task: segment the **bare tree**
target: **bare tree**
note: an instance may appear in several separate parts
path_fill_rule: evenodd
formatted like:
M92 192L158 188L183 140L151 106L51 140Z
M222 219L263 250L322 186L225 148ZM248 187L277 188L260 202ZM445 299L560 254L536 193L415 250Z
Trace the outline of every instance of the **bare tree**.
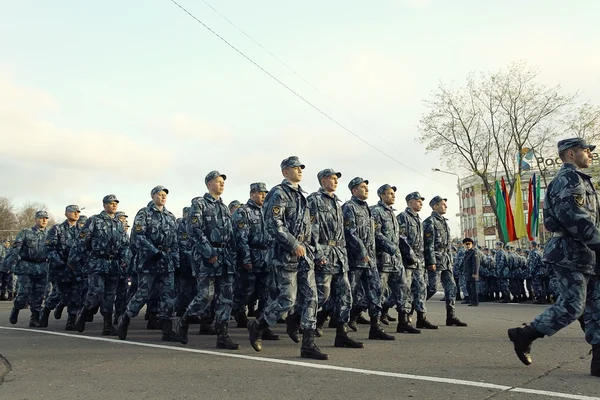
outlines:
M11 239L17 234L14 232L17 219L12 203L9 198L4 197L0 197L0 240Z
M35 225L35 212L42 210L47 210L47 208L44 204L32 202L33 203L27 203L18 211L17 216L17 222L15 228L20 231L21 230ZM49 226L56 221L50 219L47 226Z
M581 137L590 143L596 143L600 138L600 107L591 105L590 103L585 103L569 115L564 120L567 126L567 133L571 136Z

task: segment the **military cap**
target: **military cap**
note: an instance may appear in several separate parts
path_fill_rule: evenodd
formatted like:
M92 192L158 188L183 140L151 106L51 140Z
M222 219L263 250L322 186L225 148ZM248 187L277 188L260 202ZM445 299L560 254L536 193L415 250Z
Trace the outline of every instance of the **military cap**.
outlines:
M105 204L113 202L119 203L119 201L116 196L117 195L112 194L108 194L110 195L106 195L103 199L103 203Z
M206 175L205 180L205 184L207 184L212 180L220 176L225 180L227 179L226 175L222 174L218 171L217 170L213 170Z
M432 208L442 200L447 201L447 198L442 198L441 196L437 195L430 200L429 204Z
M498 241L494 244L497 246L499 246L504 247L504 243L500 241Z
M69 205L65 208L65 212L79 212L81 211L78 205Z
M169 194L169 190L163 186L161 185L159 185L155 187L151 190L151 196L153 196L158 193L162 191L163 191L167 194Z
M520 248L516 248L517 253L518 252L521 252L523 250Z
M535 240L531 242L531 244L533 247L537 247L538 245L538 244Z
M369 183L369 181L364 179L360 177L354 177L348 184L348 188L351 190L356 186L364 182L364 183L368 185Z
M489 248L488 247L484 247L483 250L485 251L489 251Z
M83 222L87 221L88 217L85 215L80 215L78 222L81 223L85 223Z
M319 181L324 177L328 177L334 175L336 175L339 179L342 175L341 173L334 170L335 169L327 168L318 172L317 177Z
M41 218L49 218L48 212L43 210L42 210L35 212L35 217L36 219Z
M253 192L264 192L268 193L268 190L265 183L261 182L255 182L250 185L250 191Z
M575 147L587 148L591 151L592 151L597 147L594 145L587 144L585 140L581 138L568 138L570 139L566 139L559 141L557 145L559 153L570 148Z
M385 184L378 188L377 192L378 196L381 196L386 190L390 188L393 189L394 192L396 192L397 188L388 184Z
M115 214L115 218L125 217L128 218L128 214L127 216L126 213L122 211L117 211Z
M468 237L465 237L462 241L463 244L470 243L474 243L473 239Z
M287 158L283 160L282 159L280 166L282 170L287 167L298 167L298 165L301 169L305 169L305 165L301 163L298 157L296 156L291 156Z
M405 198L406 202L407 202L413 199L421 199L422 201L426 199L425 198L421 196L419 192L411 192L413 193L409 193Z
M234 200L230 202L228 206L229 210L230 209L234 207L238 207L242 205L241 204L238 200Z

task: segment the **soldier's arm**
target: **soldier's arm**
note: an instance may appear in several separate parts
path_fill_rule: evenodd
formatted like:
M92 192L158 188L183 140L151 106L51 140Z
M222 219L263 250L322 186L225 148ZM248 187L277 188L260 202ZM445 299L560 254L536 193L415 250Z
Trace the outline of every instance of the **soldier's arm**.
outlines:
M26 236L25 230L21 230L18 234L13 243L4 262L7 267L8 271L13 271L17 263L20 259L20 252L22 248L23 242L25 239L25 234Z
M408 235L408 229L406 217L405 212L398 214L397 217L396 216L399 226L399 231L401 236L407 237Z
M202 225L203 221L203 211L202 206L198 200L192 201L187 220L188 235L193 245L201 250L202 257L207 260L216 259L217 253L204 233Z
M139 210L135 217L134 222L135 235L132 235L132 243L134 247L138 249L144 253L149 254L149 258L155 256L159 251L152 243L146 235L148 234L151 228L147 223L148 216L147 215L147 209L143 209Z
M559 198L555 200L555 215L563 227L568 231L569 235L580 240L584 243L591 249L595 251L600 251L600 228L596 225L594 217L588 208L586 200L586 192L585 187L577 182L577 184L572 184L562 188L558 194Z
M67 264L73 266L79 265L85 257L87 252L91 249L91 236L95 227L95 222L96 218L90 217L86 222L80 232L78 237L75 242L70 252Z
M324 259L324 255L320 242L319 244L320 230L320 223L318 209L318 200L312 195L307 197L309 210L311 223L312 224L311 229L312 242L315 247L315 262L319 264L323 263Z
M178 236L177 227L178 229L178 224L176 218L174 214L170 213L170 217L173 222L173 228L170 232L171 238L170 250L170 254L169 254L172 259L174 263L174 268L179 268L180 264L180 256Z
M59 252L59 228L58 230L59 225L55 225L50 228L46 238L45 248L45 252L46 251L50 267L58 268L63 266L64 262Z
M282 198L281 189L274 189L272 194L268 201L263 205L265 222L267 229L276 242L290 253L295 251L295 249L301 245L299 241L289 231L284 222L284 218L286 206L286 201Z
M424 251L425 265L427 266L436 265L435 248L435 232L433 224L431 219L427 219L423 222L424 242Z
M384 219L379 209L373 206L372 211L372 216L374 221L375 227L375 236L376 248L385 252L393 256L398 250L398 245L394 243L388 238L383 234L382 230Z
M358 228L356 218L353 208L348 205L343 206L344 224L344 231L348 250L354 254L357 259L364 259L368 256L368 252L366 247L362 240L359 236L358 232Z
M251 250L250 252L249 241L250 228L247 210L243 207L241 207L236 210L232 216L232 222L236 244L238 258L243 266L252 268Z

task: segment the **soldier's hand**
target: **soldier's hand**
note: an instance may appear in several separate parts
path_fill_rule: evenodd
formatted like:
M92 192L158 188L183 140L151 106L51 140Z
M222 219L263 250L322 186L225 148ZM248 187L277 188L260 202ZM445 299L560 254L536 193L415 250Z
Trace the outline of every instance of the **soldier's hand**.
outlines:
M213 264L215 264L216 263L218 258L217 256L215 256L211 257L208 261L208 263Z
M327 260L325 259L319 259L321 260L316 260L315 263L316 266L321 266L327 263Z
M435 271L436 269L436 265L434 264L432 265L430 265L426 267L427 269L431 271Z
M304 246L300 245L299 245L294 249L293 254L294 255L299 258L305 257L306 253Z
M361 262L365 262L366 263L370 261L370 257L369 256L365 256L365 257L361 259Z
M243 264L243 266L242 266L244 269L249 271L252 270L252 264L248 263L250 264Z

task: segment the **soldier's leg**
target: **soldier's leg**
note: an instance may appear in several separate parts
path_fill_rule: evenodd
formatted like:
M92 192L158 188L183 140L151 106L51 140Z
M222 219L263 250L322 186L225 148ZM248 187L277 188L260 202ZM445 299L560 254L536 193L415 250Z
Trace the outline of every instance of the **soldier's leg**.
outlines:
M426 299L428 300L434 295L437 293L439 271L426 270L427 278L427 295Z
M140 273L138 280L138 287L130 300L127 305L125 313L130 319L135 318L146 303L150 295L150 291L154 282L156 275L144 273Z
M177 316L181 317L185 312L187 308L193 299L196 295L197 291L197 286L195 277L191 274L191 270L190 272L180 272L178 281L179 287L177 295L174 304L174 308Z
M123 314L126 309L128 304L127 299L127 276L120 276L117 284L115 301L114 306L114 311L115 315L119 316Z
M427 295L426 269L418 269L413 275L413 284L411 290L413 295L414 307L417 312L427 313L426 305Z
M228 326L233 303L233 290L235 277L232 273L216 277L215 283L216 287L215 301L215 328L217 336L217 348L233 350L237 350L241 347L232 341L228 334Z
M133 296L137 290L139 281L138 274L137 272L133 272L130 276L130 285L128 285L127 290L127 295L126 300L128 304L133 297Z
M197 293L196 295L188 307L182 318L191 322L211 314L211 308L215 293L215 276L196 276L197 284Z
M316 282L314 269L309 268L298 271L298 290L299 294L298 299L298 303L301 314L301 320L300 324L305 333L308 330L314 331L316 327L316 318L318 306L318 299ZM331 284L331 278L328 283Z
M380 301L382 309L382 317L379 322L389 326L389 322L387 316L387 310L394 305L391 303L397 299L390 297L393 296L391 289L390 291L389 283L391 276L391 272L387 272L379 271L380 278L381 292L381 296Z
M26 309L31 295L33 283L31 281L31 277L27 275L18 275L19 289L17 294L14 300L14 308L17 310Z
M236 272L234 284L235 289L234 294L233 304L231 312L238 322L238 327L244 328L247 327L247 322L246 307L255 290L256 277L254 273L242 268L238 268Z
M50 310L54 310L61 300L63 296L60 290L59 283L54 278L51 282L51 288L50 293L45 299L44 306Z
M461 321L456 317L455 308L455 301L456 285L451 271L447 270L443 270L440 274L442 283L444 290L446 298L446 326L459 326L463 327L468 325Z
M348 272L352 295L353 303L350 316L349 327L354 331L358 331L357 324L357 319L360 314L368 308L364 306L364 300L362 303L356 300L361 296L361 292L363 288L363 280L362 275L365 273L366 269L356 268Z
M331 295L331 286L333 278L333 275L321 272L322 271L317 271L315 274L316 285L317 289L318 301L318 308L321 309L329 299Z
M585 322L586 341L592 346L592 359L590 371L592 376L600 377L600 277L596 276L591 276L588 284L587 293L586 305L584 314Z
M278 291L271 293L276 296L267 306L260 319L264 320L270 326L274 325L286 313L293 307L296 301L297 293L297 273L294 271L287 271L280 268L275 268L274 273Z
M405 283L403 287L402 286L403 291L399 307L407 316L410 314L413 307L413 299L412 288L413 282L415 278L414 276L418 270L405 268L404 271L404 277Z
M30 323L30 326L34 325L37 326L38 324L40 313L42 309L42 305L46 291L47 280L46 275L38 275L31 278L32 286L29 308L30 308L32 315Z

